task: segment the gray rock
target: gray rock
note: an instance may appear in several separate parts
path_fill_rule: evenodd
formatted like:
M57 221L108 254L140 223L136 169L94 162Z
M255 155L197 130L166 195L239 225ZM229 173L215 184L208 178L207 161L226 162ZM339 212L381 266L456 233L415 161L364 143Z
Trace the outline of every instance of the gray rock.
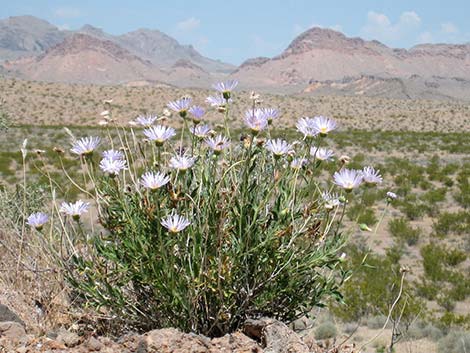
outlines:
M4 321L11 322L16 322L22 325L23 326L25 326L24 322L20 319L18 315L9 309L6 305L0 304L0 322L6 322Z
M18 341L21 340L26 337L26 332L23 326L20 324L16 322L12 321L3 321L5 322L0 322L0 338L5 338Z

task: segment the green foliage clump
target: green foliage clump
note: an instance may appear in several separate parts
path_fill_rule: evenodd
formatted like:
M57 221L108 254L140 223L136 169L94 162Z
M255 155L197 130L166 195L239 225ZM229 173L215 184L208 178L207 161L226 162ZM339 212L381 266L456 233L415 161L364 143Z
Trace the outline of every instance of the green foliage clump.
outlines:
M445 212L441 213L437 219L433 224L434 234L439 237L445 237L451 233L456 234L466 235L470 235L470 211L460 211L455 213L449 212Z
M419 239L422 231L418 228L413 228L409 223L407 219L403 218L398 218L396 219L391 219L388 224L389 230L392 236L393 236L400 241L406 242L410 246L416 245Z
M322 340L336 337L338 332L336 325L333 322L329 321L325 321L320 324L315 330L315 339L320 340Z

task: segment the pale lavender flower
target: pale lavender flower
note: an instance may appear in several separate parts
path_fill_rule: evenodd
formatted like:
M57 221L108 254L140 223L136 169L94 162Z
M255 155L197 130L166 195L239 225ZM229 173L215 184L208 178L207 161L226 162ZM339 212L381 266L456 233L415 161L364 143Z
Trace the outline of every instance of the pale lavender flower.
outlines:
M303 134L304 135L304 139L308 138L312 138L318 135L318 132L315 127L313 118L305 117L300 119L299 119L296 125L297 130Z
M263 108L264 111L269 124L271 124L273 120L275 120L279 118L279 110L278 110L274 108Z
M38 230L40 230L43 228L44 224L48 222L49 218L47 214L40 212L35 212L37 213L32 213L27 219L27 224L32 227Z
M158 126L153 126L143 131L144 135L150 140L155 142L157 146L161 146L165 143L164 142L173 137L176 135L175 129L161 125L156 125Z
M197 123L201 122L201 120L205 113L205 111L202 107L198 106L193 106L188 110L191 115L192 115L193 119L192 118L193 122L197 124Z
M377 184L382 183L383 179L380 174L379 170L376 171L373 167L369 166L367 166L363 168L362 173L363 181L367 184Z
M138 116L135 120L135 124L136 122L137 124L145 127L149 127L152 126L157 119L157 116L153 115L146 115L148 116L140 115L142 116Z
M101 140L99 137L86 137L78 140L74 142L72 146L71 151L72 152L79 155L88 155L92 153L99 145Z
M110 149L111 150L107 150L102 153L102 157L106 159L113 160L123 160L124 158L124 154L122 151Z
M177 155L173 157L172 157L169 162L169 166L174 169L176 169L182 172L184 172L189 169L193 166L197 158L193 157L189 157L182 155Z
M357 170L343 169L342 168L339 172L335 172L333 176L335 184L343 188L348 192L352 191L352 189L356 188L361 185L362 181L363 181L362 172Z
M200 139L203 139L209 136L211 129L208 125L197 125L195 126L191 126L190 129L191 133Z
M286 154L290 152L293 146L286 141L281 139L277 139L271 140L271 139L266 142L265 146L267 150L271 151L276 157L279 157Z
M156 190L161 187L167 184L170 180L170 178L164 174L160 172L146 172L146 173L142 175L140 183L147 189Z
M295 170L299 170L303 168L303 167L307 165L308 161L307 159L303 158L294 158L291 162L290 167Z
M321 116L317 116L313 118L313 126L317 133L321 135L322 136L326 136L328 133L337 128L337 124L334 120L327 117Z
M324 205L327 210L329 210L333 209L341 204L341 202L338 194L335 194L327 192L322 192L321 195L322 199L326 202L325 203Z
M316 159L316 160L325 161L331 161L333 156L334 156L334 152L331 150L323 148L312 147L310 150L310 155Z
M205 139L206 144L213 150L215 154L220 154L222 151L224 149L230 145L230 141L227 137L220 135L218 135L214 137L209 137Z
M127 164L125 160L121 159L113 159L103 158L100 162L99 166L102 171L107 173L111 175L112 176L116 176L122 170L127 169Z
M238 81L234 80L227 80L229 81L221 82L217 83L213 85L214 90L215 89L222 94L223 98L227 100L231 97L231 93L238 84Z
M182 231L192 223L189 220L184 217L177 214L173 211L171 214L161 221L161 225L168 229L169 232L175 234L181 231Z
M256 134L263 130L267 127L268 123L264 110L258 108L256 109L252 109L245 112L245 117L244 121L246 125L250 128L253 134Z
M192 99L188 97L183 97L182 99L174 101L168 102L167 107L178 113L183 118L185 118L189 107L192 101Z
M215 95L207 97L205 101L210 105L210 106L215 107L221 112L225 111L226 105L228 103L232 102L232 100L230 99L226 100L223 96L222 94L218 94L216 95Z
M60 211L66 214L67 215L72 216L73 219L78 220L82 214L87 212L90 205L90 204L81 200L79 200L74 203L68 203L64 202L61 204Z
M396 198L398 197L396 193L389 191L386 194L387 198L391 199L392 200L398 199Z

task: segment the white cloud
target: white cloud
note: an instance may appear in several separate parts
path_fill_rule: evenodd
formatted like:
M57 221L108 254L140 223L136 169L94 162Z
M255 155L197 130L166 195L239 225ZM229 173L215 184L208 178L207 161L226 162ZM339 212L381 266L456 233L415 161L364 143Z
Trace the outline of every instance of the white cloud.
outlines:
M82 16L82 14L81 10L77 8L66 7L62 7L54 10L54 15L59 18L69 19L73 18L77 18Z
M375 39L386 42L390 44L395 45L402 40L405 40L416 36L421 25L421 19L417 13L413 11L407 11L402 13L397 21L394 24L385 14L372 11L369 11L367 15L367 21L360 31L362 36L368 39Z
M442 32L446 34L455 34L459 33L459 30L456 25L451 22L445 22L447 23L442 23L440 29L441 27L441 32Z
M191 17L182 21L178 22L176 26L178 30L183 31L191 31L199 27L200 25L200 20L194 17Z

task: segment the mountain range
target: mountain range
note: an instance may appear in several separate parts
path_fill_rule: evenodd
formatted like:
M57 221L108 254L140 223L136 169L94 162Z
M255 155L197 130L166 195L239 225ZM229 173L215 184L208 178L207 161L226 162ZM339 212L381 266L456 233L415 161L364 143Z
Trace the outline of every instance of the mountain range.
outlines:
M91 84L166 85L208 88L212 82L228 78L240 79L242 88L284 93L294 93L308 95L362 95L394 98L470 100L470 44L423 44L407 49L390 48L376 40L368 41L359 38L350 38L339 32L330 29L312 28L297 36L283 52L271 58L263 57L247 59L239 67L203 56L190 45L182 45L173 38L157 30L141 29L120 35L112 35L88 24L74 31L60 29L46 21L30 16L19 16L0 20L0 74L33 80Z

